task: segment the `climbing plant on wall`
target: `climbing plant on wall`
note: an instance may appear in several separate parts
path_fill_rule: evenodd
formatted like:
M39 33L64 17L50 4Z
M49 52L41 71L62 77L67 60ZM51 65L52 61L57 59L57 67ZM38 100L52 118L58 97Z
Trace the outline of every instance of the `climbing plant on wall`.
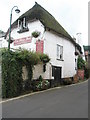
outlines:
M44 54L39 54L35 52L31 52L27 50L23 49L22 50L10 51L6 50L8 49L4 49L0 51L2 54L2 97L4 98L17 96L21 94L23 87L22 71L22 67L25 66L26 66L26 67L28 71L28 85L30 85L30 82L32 78L33 74L33 69L34 65L38 64L39 63L44 61L45 58L46 62L49 62L50 58L49 59L48 55Z

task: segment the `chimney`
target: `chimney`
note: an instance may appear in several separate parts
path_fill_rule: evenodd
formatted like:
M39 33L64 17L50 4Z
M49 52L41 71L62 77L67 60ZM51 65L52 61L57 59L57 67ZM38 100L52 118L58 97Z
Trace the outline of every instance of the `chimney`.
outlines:
M76 33L77 37L76 41L81 47L82 45L81 33L77 33L77 35Z
M77 43L81 46L83 54L84 54L83 42L82 39L81 34L83 33L78 33L76 34L77 36L76 43Z

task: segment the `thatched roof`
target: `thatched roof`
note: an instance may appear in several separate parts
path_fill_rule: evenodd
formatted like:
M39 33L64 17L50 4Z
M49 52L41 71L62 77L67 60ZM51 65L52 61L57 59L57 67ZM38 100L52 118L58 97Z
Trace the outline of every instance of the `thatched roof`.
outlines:
M35 3L35 5L30 9L18 18L21 19L24 17L25 17L27 21L30 20L32 20L37 19L41 21L41 23L46 27L44 28L48 28L48 29L53 31L62 36L67 38L73 42L75 43L75 42L72 38L66 31L57 21L52 15L41 6L37 3ZM15 25L17 24L17 20L12 24Z

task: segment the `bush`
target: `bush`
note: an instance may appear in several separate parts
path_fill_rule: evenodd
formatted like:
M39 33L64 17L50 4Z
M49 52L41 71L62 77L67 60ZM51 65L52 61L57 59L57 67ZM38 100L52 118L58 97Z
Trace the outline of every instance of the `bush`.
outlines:
M37 85L36 84L36 89L39 90L44 90L49 88L49 84L50 84L48 80L42 80L44 81L39 81Z
M46 63L50 61L50 59L48 55L44 54L39 54L40 58L40 62L41 61L44 63Z
M86 62L84 61L82 57L79 56L77 61L77 65L78 69L84 69L85 67Z
M30 80L26 80L24 84L24 91L31 90L31 81Z
M48 80L44 80L41 75L40 75L38 79L37 80L33 80L32 83L32 87L34 91L42 90L47 89L49 88L50 84Z
M63 81L64 86L65 85L69 85L72 84L72 79L70 78L65 78Z
M87 80L89 78L89 74L90 70L86 68L85 68L84 72L85 70L84 76Z
M39 77L39 81L41 81L41 83L43 79L41 75Z
M33 52L27 51L29 50L21 49L23 50L12 52L14 51L9 51L6 49L4 49L0 52L2 52L2 97L5 98L13 97L17 96L21 94L23 90L23 85L24 87L25 86L25 90L29 90L31 86L31 82L33 74L33 69L34 65L38 64L39 62L43 62L41 58L41 56L43 56L43 54L41 55ZM22 72L22 68L23 66L27 66L26 67L28 71L28 79L25 84L25 85L23 83ZM42 79L40 75L40 79L39 77L40 81ZM46 57L47 55L44 54Z
M3 51L2 54L2 97L4 98L17 96L21 93L22 89L22 67L21 67L19 62L16 61L16 54L15 54L11 51Z

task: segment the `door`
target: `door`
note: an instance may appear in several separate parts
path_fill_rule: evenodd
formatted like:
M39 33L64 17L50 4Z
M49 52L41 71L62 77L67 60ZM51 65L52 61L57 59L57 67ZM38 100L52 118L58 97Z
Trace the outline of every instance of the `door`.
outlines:
M55 81L60 81L61 77L62 69L62 67L52 66L52 76L53 76Z

